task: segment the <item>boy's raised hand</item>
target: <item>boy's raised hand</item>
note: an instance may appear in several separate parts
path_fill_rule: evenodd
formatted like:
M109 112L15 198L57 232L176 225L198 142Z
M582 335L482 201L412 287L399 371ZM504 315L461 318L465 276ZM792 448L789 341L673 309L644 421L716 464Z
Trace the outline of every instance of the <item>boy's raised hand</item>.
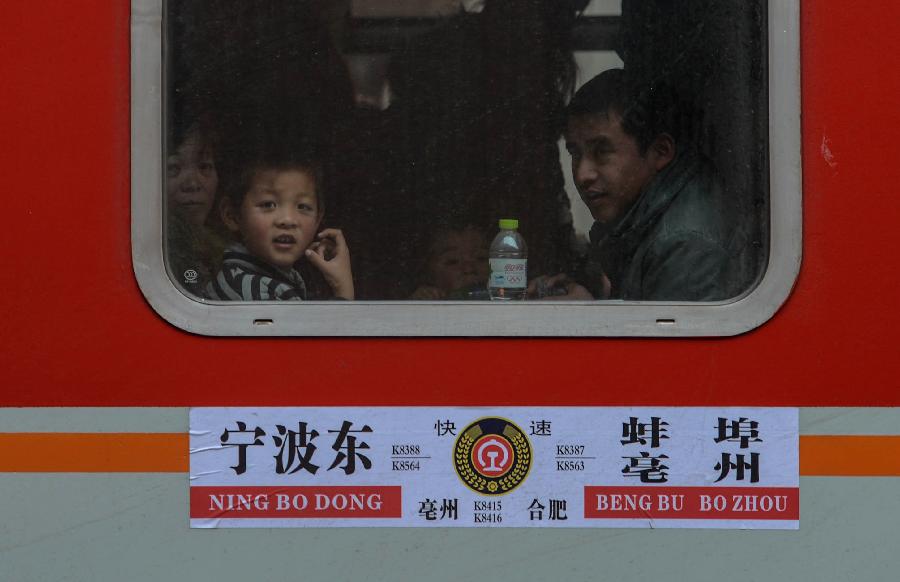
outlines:
M335 297L350 300L354 300L354 291L349 250L341 230L337 229L326 229L317 234L317 241L311 244L305 252L306 257L316 268L320 270L333 290Z

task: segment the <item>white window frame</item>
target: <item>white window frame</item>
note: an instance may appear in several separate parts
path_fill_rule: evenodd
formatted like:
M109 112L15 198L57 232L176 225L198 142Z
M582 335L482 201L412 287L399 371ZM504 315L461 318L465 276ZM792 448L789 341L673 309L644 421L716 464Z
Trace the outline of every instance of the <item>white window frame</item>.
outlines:
M131 162L132 254L134 271L141 290L153 309L171 324L192 333L216 336L633 336L653 337L730 336L750 331L768 321L787 299L798 276L802 253L802 197L800 107L799 0L768 0L769 176L770 237L767 269L754 289L736 300L712 303L628 301L519 302L501 303L454 301L385 301L223 302L203 301L185 294L170 279L164 262L162 109L163 85L163 0L131 0Z

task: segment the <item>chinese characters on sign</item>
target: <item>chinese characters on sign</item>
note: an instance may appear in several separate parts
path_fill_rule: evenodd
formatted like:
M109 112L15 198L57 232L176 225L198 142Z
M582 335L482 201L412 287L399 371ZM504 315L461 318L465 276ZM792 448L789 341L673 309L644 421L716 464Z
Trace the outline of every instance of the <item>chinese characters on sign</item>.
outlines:
M278 451L274 457L276 461L275 472L279 474L294 473L303 468L314 475L320 467L312 463L311 458L318 447L311 442L320 435L315 429L307 430L308 422L298 421L298 431L287 430L284 425L275 425L276 434L272 434L272 440ZM328 430L329 433L338 433L332 446L336 454L328 471L338 467L348 475L355 472L358 458L365 470L371 468L371 460L356 450L370 448L364 441L357 444L357 437L349 434L371 432L369 425L357 430L351 430L352 422L344 420L339 430ZM235 421L236 429L226 428L220 437L220 444L238 447L238 464L231 467L239 476L247 470L247 449L251 446L257 447L265 445L261 438L266 436L266 431L258 426L251 430L247 430L247 422Z
M486 409L409 407L403 408L197 408L191 410L191 526L200 527L404 526L425 527L688 527L796 529L799 525L798 420L796 409L628 408L528 408Z

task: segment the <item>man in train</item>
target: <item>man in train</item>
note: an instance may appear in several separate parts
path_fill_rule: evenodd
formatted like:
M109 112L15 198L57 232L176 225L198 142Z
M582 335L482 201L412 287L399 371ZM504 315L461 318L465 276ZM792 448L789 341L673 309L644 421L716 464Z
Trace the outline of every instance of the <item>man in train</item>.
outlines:
M658 87L631 85L622 69L613 69L596 76L577 91L566 111L565 144L570 155L575 186L595 221L590 232L590 246L587 266L577 282L563 274L544 280L543 285L562 287L567 293L553 299L604 299L682 301L717 301L735 297L744 290L746 238L736 224L713 168L690 145L679 140L677 103L671 93Z

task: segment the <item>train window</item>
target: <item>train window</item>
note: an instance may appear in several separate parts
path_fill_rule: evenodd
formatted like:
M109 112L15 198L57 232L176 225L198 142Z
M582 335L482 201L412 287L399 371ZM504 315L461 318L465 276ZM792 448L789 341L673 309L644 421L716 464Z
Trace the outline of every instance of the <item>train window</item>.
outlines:
M790 292L799 269L801 213L799 122L798 1L732 0L561 0L555 3L526 0L210 0L132 0L132 232L134 269L142 290L154 309L180 328L209 335L654 336L734 335L768 321Z

